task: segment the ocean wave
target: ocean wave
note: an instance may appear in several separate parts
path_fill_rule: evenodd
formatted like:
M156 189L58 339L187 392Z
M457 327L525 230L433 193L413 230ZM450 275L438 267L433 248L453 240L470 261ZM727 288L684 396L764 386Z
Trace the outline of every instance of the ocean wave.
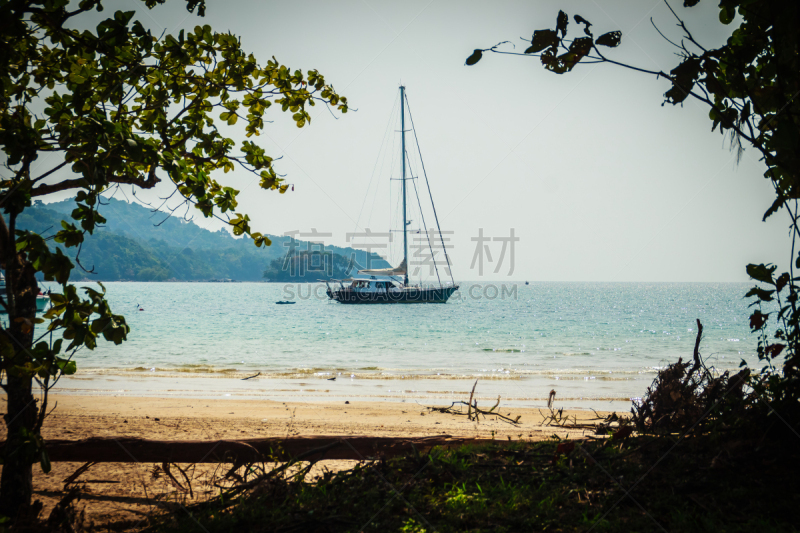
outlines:
M85 387L60 391L59 394L99 396L168 397L202 398L253 399L267 398L274 401L276 395L282 398L296 398L301 401L311 399L327 401L329 394L339 398L342 393L323 388L305 388L301 390L289 388L270 389L268 397L263 394L255 394L251 391L222 389L210 391L206 389L187 390L183 389L168 389L144 390L89 388ZM363 401L401 401L412 400L409 406L416 404L423 408L428 403L440 401L447 406L450 402L468 398L470 393L462 391L400 389L387 391L360 393L348 390L346 397L351 401L355 399ZM588 394L581 396L558 396L556 403L560 406L570 402L624 402L637 401L636 397L621 393L616 396L603 395L599 396ZM547 395L525 395L503 394L501 400L502 409L512 408L515 402L533 402L542 403L537 407L544 408L548 400ZM493 404L497 399L497 395L480 394L476 392L472 398L482 404L486 402ZM316 394L325 394L325 396L313 396ZM598 406L602 409L607 406Z
M541 378L557 380L570 380L626 381L643 376L652 376L657 372L657 368L621 369L571 368L566 367L542 369L522 368L486 368L473 370L415 369L387 369L374 366L355 369L333 368L246 369L226 368L219 368L208 365L193 365L174 367L144 367L90 368L81 370L80 378L88 379L99 376L134 376L168 378L203 378L265 380L303 380L307 381L332 380L369 380L373 381L438 380L463 380L512 381Z
M189 366L182 366L166 368L158 367L137 367L126 369L113 368L101 369L81 369L81 373L91 372L98 373L114 373L118 371L127 372L169 372L185 374L230 374L242 372L241 369L229 368L218 368L208 365L191 365Z

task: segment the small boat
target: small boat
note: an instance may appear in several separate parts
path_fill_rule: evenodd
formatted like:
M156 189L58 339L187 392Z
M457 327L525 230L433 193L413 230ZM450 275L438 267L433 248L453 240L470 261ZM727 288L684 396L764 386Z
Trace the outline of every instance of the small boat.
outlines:
M278 302L274 302L278 305L283 305L294 304L297 302L291 301L276 301Z
M409 284L408 267L408 242L409 226L412 221L408 219L407 200L407 181L412 181L414 196L419 204L419 193L414 182L417 178L407 171L406 133L405 122L407 100L404 86L400 86L400 119L401 153L406 155L398 158L402 161L401 178L394 178L401 182L402 212L401 230L403 234L403 259L399 266L394 268L358 270L352 278L341 280L319 280L325 282L329 299L345 304L388 303L445 303L459 287L454 281L449 269L450 263L438 223L438 218L430 193L431 205L439 237L442 241L441 246L447 265L446 273L450 275L450 283L442 283L433 253L433 247L438 244L430 241L435 232L429 233L422 214L421 220L431 252L431 259L435 268L438 284L433 286L413 285ZM423 228L419 228L415 233L422 234ZM413 132L413 119L409 113ZM424 163L422 169L424 175Z
M51 302L49 296L45 294L41 293L37 296L36 302L37 314L45 311Z

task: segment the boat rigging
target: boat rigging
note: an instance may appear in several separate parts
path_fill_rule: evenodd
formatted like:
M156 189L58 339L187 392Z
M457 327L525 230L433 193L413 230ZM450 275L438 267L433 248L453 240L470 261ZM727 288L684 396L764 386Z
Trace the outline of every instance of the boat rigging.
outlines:
M436 226L436 232L429 232L425 221L415 176L411 175L409 157L406 147L406 133L405 124L407 101L405 87L400 85L401 177L402 215L401 225L403 236L403 259L399 266L392 268L359 270L351 279L326 281L328 298L341 303L445 303L459 287L455 282L450 267L450 262L438 219L429 183L419 148L419 144L410 111L408 111L414 138L429 196ZM408 190L407 181L411 181L419 209L420 216L437 279L437 285L410 285L409 280L409 266L408 242L409 226L412 222L408 217ZM450 283L442 282L434 251L433 233L437 234L441 242L441 249L447 265L446 270L450 276Z

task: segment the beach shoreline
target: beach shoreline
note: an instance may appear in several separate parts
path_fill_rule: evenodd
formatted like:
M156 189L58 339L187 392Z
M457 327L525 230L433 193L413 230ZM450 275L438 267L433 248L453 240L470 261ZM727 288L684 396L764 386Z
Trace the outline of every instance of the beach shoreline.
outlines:
M566 409L592 409L606 411L629 411L632 398L609 386L600 379L588 381L579 374L573 377L562 375L559 380L485 379L468 376L444 379L434 377L395 376L341 376L337 379L329 379L316 375L306 375L295 378L275 378L257 373L199 374L125 372L103 371L99 372L82 372L73 376L62 377L56 390L59 395L70 396L137 398L182 398L196 400L230 400L299 403L342 403L346 401L366 403L385 403L443 407L459 401L467 401L475 385L474 397L481 405L494 404L499 398L502 405L517 408L545 409L552 389L556 391L557 406ZM638 377L636 389L644 390L651 380Z

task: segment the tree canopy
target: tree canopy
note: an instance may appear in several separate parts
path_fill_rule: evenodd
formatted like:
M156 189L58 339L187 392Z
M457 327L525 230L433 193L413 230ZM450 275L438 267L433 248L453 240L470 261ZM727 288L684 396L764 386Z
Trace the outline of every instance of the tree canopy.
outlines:
M85 13L104 10L100 0L12 0L0 3L0 28L4 43L0 53L0 145L6 157L0 177L0 204L5 215L0 223L0 261L5 272L6 288L0 302L9 317L0 330L0 365L8 398L8 439L2 455L4 464L0 486L0 515L11 516L31 501L31 463L37 461L49 468L40 430L46 413L46 395L38 405L31 396L33 379L47 391L62 373L75 372L74 351L82 347L92 349L101 338L118 344L125 340L129 329L123 316L114 314L104 298L104 289L78 288L68 282L74 264L59 247L52 249L43 235L17 229L16 219L35 199L66 190L76 193L70 221L64 221L51 238L58 244L76 250L77 264L84 239L107 220L97 211L101 194L122 184L147 190L162 181L172 183L175 194L207 217L219 217L231 224L234 234L248 236L256 246L270 245L269 237L251 229L248 215L237 210L237 190L219 181L221 175L238 169L258 175L261 189L283 193L287 187L275 170L272 158L254 141L265 126L265 114L273 105L288 113L299 128L311 122L309 107L319 103L347 113L347 98L340 96L317 70L292 70L273 57L263 64L242 49L240 39L229 33L217 33L208 25L198 25L191 31L157 38L136 19L134 11L117 11L93 28L86 28ZM36 318L37 272L61 285L51 296L52 305L42 318ZM204 15L204 0L185 0L187 11ZM237 128L248 139L237 144L227 128ZM152 9L166 0L143 0L145 6ZM44 333L35 333L36 324L44 324Z

